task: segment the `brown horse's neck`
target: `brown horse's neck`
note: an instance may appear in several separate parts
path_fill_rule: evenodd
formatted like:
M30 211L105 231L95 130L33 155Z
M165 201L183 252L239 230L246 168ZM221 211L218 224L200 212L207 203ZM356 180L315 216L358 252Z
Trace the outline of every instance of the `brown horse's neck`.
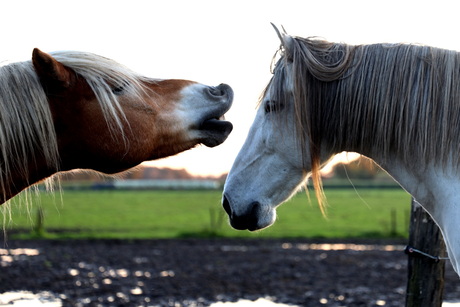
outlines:
M44 159L40 159L34 158L33 160L34 162L27 165L28 166L26 171L20 170L12 170L9 180L4 180L5 184L0 194L0 204L3 203L12 198L30 186L43 180L50 177L58 171L48 166Z
M28 167L27 172L14 170L11 174L10 180L4 180L5 185L0 193L0 204L7 201L32 185L40 182L50 177L60 171L69 171L73 169L96 169L107 174L112 174L124 171L137 165L136 164L118 165L115 167L109 163L106 168L103 161L101 160L99 165L94 165L94 161L87 160L87 163L81 159L67 159L67 163L62 163L59 170L49 167L44 159L33 159L34 162L29 164Z

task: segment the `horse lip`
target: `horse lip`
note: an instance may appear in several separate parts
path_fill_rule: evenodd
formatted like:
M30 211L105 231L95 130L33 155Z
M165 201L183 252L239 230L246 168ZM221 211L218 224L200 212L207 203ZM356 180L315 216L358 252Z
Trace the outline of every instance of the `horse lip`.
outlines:
M233 229L234 228L236 230L249 230L249 228L247 226L238 224L239 223L234 223L233 220L230 219L230 223Z
M216 118L212 118L204 121L200 126L200 130L203 136L201 143L208 147L214 147L219 145L223 143L227 138L233 129L232 123L222 120Z
M237 230L247 230L253 232L263 229L268 227L270 225L265 226L261 226L257 223L253 224L254 223L248 223L245 221L240 222L233 218L230 218L230 223L233 228Z
M212 113L207 116L201 123L198 128L200 131L202 136L201 143L208 147L214 147L219 145L223 143L227 138L233 129L233 125L229 121L225 121L225 117L224 115L230 108L232 104L231 99L227 104L223 105Z
M221 84L216 87L209 87L206 91L208 95L213 99L219 99L220 101L219 105L212 111L204 117L198 127L201 137L199 142L208 147L214 147L223 143L227 138L233 129L233 125L229 122L224 120L225 119L224 114L231 108L233 100L233 91L229 85Z
M218 130L216 131L222 130L223 127L228 124L232 125L231 123L222 119L218 118L210 118L212 119L205 120L200 126L200 130Z

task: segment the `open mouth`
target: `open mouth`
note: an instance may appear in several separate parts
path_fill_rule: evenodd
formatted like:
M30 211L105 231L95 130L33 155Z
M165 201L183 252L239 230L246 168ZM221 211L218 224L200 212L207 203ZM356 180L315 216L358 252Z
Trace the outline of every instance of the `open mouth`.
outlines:
M202 133L202 138L201 143L208 147L214 147L219 145L223 143L231 132L234 126L229 122L225 120L225 115L220 115L222 116L212 118L204 121L199 128Z
M233 99L233 91L229 85L221 84L215 87L207 87L204 92L208 99L212 101L217 101L218 103L214 103L214 110L210 111L203 119L198 128L201 136L200 143L208 147L214 147L224 142L233 129L233 125L229 122L225 120L224 114L230 109Z

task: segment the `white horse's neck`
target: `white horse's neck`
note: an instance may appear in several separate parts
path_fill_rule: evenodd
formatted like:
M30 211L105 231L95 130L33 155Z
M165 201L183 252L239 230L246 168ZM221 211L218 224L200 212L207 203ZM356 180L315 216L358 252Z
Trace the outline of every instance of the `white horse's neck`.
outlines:
M377 158L375 161L393 177L408 192L416 199L433 218L439 226L443 234L448 250L449 256L457 273L460 273L460 171L454 168L442 167L441 165L431 164L416 169L412 168L396 159L386 159L392 163L380 163Z
M412 168L399 161L398 159L394 159L389 163L381 163L377 160L374 160L385 170L432 215L438 220L442 220L442 215L439 209L450 203L459 203L460 209L460 172L452 168L443 167L435 164L423 166L417 169Z

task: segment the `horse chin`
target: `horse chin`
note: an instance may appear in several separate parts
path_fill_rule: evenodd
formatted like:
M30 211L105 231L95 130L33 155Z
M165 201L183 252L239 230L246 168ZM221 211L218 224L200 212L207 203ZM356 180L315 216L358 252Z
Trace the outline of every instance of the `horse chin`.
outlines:
M219 145L223 143L227 138L233 129L232 123L220 119L212 118L214 119L205 120L201 125L199 129L202 137L200 143L208 147L214 147Z

